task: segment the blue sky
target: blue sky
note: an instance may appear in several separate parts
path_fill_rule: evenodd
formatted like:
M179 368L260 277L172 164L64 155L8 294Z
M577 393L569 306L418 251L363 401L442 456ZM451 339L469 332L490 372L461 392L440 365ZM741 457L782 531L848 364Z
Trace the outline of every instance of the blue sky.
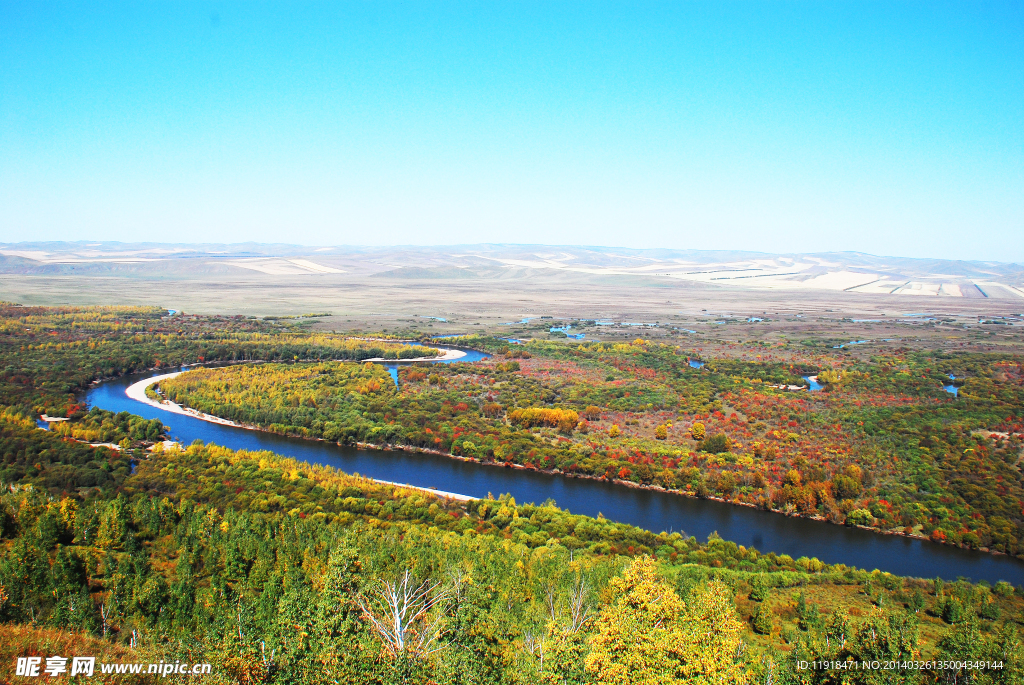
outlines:
M434 244L516 242L783 251L857 250L879 254L1024 261L1024 3L897 2L571 3L544 2L344 3L49 3L0 0L0 241L55 240L279 241L312 244Z

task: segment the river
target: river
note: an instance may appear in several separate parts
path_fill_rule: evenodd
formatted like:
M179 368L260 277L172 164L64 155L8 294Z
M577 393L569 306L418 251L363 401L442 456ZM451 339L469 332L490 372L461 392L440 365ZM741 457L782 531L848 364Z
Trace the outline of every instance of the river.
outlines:
M511 493L519 503L551 500L573 513L604 517L655 531L680 531L702 540L715 531L724 538L765 552L816 557L828 563L841 563L867 569L878 569L900 575L953 580L960 576L992 582L1003 580L1024 585L1024 563L1008 557L985 554L899 536L890 536L708 500L694 499L663 492L636 489L604 482L466 462L437 455L391 450L367 450L205 422L194 417L172 413L128 398L124 391L131 383L169 370L114 379L89 390L85 399L89 405L116 412L125 411L150 419L157 418L170 428L171 438L187 445L197 439L235 449L268 450L288 457L374 478L480 497Z

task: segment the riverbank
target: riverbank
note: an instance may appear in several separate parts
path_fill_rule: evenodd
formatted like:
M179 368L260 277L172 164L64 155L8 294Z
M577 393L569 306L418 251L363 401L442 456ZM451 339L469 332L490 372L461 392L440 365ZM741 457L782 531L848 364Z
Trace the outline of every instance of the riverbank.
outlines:
M756 504L712 495L700 496L693 492L682 490L672 490L656 485L647 485L617 478L609 479L582 473L568 472L557 469L543 469L511 462L484 461L473 457L468 457L430 448L399 444L355 442L358 448L385 451L399 451L440 456L468 463L507 469L512 469L568 478L586 480L639 490L680 496L690 499L711 501L729 505L761 510L776 515L828 524L845 528L853 528L879 535L895 536L928 542L936 542L927 536L907 533L900 529L884 530L862 525L849 526L832 521L822 516L809 516L800 513L759 508ZM946 543L935 543L946 546L998 556L1009 557L1005 553L984 548L973 549L962 545L950 545ZM289 435L288 437L310 440L323 440L318 438ZM274 433L263 428L245 426L247 428Z
M139 381L127 387L125 393L130 399L170 412L183 415L216 424L250 430L255 430L272 433L261 427L243 424L225 419L184 407L168 400L157 401L147 396L146 389L155 384L181 375L185 370L171 373L163 374ZM377 483L424 492L440 497L460 501L470 501L476 498L462 494L378 479L366 478ZM114 446L116 450L121 448Z
M180 375L186 371L180 371L152 377L136 382L128 387L125 394L131 399L171 412L190 416L201 420L228 426L243 428L249 428L242 424L187 408L167 400L157 401L148 397L146 393L147 388L164 380L169 380Z

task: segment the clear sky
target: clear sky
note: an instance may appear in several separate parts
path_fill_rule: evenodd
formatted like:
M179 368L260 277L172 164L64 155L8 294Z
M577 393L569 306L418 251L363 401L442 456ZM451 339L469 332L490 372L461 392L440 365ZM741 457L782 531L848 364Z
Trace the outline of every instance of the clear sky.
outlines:
M351 3L33 2L0 0L0 241L38 240L277 241L312 244L434 244L512 242L802 251L856 250L882 254L1024 261L1024 2L553 2L355 2Z

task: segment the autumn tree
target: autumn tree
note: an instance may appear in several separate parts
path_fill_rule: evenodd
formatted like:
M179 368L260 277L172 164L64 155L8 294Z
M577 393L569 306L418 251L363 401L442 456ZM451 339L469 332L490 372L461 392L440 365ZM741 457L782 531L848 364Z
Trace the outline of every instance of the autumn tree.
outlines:
M588 640L591 650L584 663L598 685L646 685L684 683L746 683L746 676L736 661L741 626L736 618L729 589L720 581L713 581L691 594L688 602L684 603L672 588L661 579L652 558L640 557L635 560L621 577L612 580L613 602L600 613L596 623L597 632Z

